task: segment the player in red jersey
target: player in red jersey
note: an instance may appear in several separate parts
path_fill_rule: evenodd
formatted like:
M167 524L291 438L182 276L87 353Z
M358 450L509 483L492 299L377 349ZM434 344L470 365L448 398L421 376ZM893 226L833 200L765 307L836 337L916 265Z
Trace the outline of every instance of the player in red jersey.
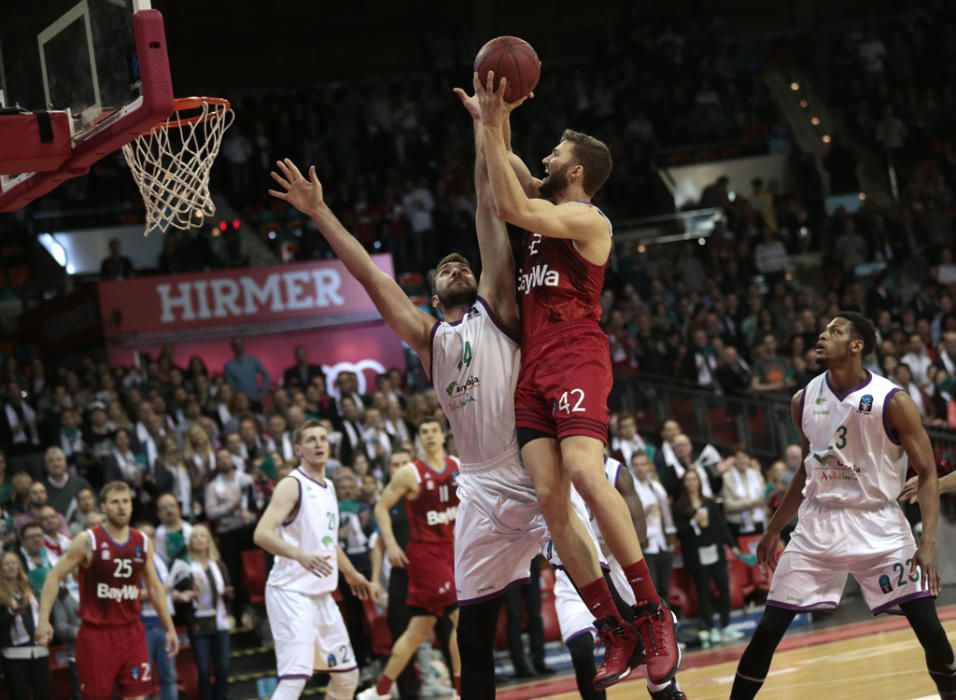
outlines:
M671 615L656 592L624 500L604 476L603 456L608 426L607 398L612 384L608 340L600 325L604 270L612 249L611 223L590 201L611 173L611 155L605 144L590 136L568 130L543 162L548 176L536 181L518 158L509 156L504 131L509 112L522 103L504 103L505 78L495 91L493 72L484 85L476 72L473 80L480 107L484 153L498 217L529 232L518 288L522 303L522 364L515 394L515 413L522 459L533 479L540 504L559 556L594 616L607 652L593 683L598 690L624 679L639 661L641 641L647 656L648 677L655 683L667 683L681 663ZM593 513L610 550L624 570L637 600L635 623L622 620L599 568L597 554L578 519L571 517L570 486L572 482Z
M409 580L406 602L413 615L404 633L394 642L391 655L376 685L359 694L356 700L373 700L390 697L391 686L421 644L429 639L439 618L447 614L453 626L449 641L456 695L460 692L460 660L457 642L457 593L454 577L454 530L458 501L456 480L459 466L457 460L444 452L445 438L441 424L437 420L427 419L419 425L418 435L423 451L423 457L401 467L393 476L375 507L376 519L391 565L406 568ZM405 552L398 544L392 530L390 511L403 497L411 535Z
M81 623L76 642L76 660L82 697L86 700L110 700L116 695L122 698L143 698L152 692L153 682L144 627L140 617L140 583L144 584L153 605L166 631L166 647L170 657L178 653L179 641L166 604L166 592L156 573L153 563L153 545L143 533L129 526L132 509L130 488L124 482L114 481L105 485L101 492L101 505L106 517L106 524L79 533L73 540L68 550L47 576L41 595L38 624L34 638L39 645L48 645L54 634L48 618L62 583L77 566L80 591L79 612Z

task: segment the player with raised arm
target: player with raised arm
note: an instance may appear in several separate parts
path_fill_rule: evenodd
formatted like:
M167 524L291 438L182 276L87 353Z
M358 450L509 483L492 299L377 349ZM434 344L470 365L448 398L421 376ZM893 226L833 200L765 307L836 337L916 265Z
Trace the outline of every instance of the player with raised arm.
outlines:
M422 446L422 456L403 466L394 474L375 507L375 516L386 550L386 555L393 567L404 567L408 575L408 589L406 601L412 615L405 630L393 644L391 654L376 684L359 694L358 700L389 698L392 686L420 645L430 638L439 619L447 616L453 625L452 637L449 643L455 692L461 692L460 661L456 636L458 619L454 563L455 524L458 505L457 482L460 466L458 460L444 452L445 439L442 426L436 419L426 419L418 426L418 437ZM390 510L404 498L410 534L407 547L403 550L393 533Z
M540 182L533 179L507 151L504 128L510 111L522 102L504 103L507 82L503 77L494 90L494 74L473 77L479 103L483 146L495 207L500 218L529 232L518 290L522 301L522 365L515 397L515 416L523 461L530 473L557 552L594 616L607 652L593 683L598 690L627 677L637 660L634 652L643 641L649 677L654 683L667 683L681 663L672 616L655 589L623 498L608 482L603 473L603 455L608 429L607 399L612 385L608 338L599 325L605 268L612 248L611 223L590 201L611 173L611 156L605 144L590 136L567 129L561 141L543 161L548 177ZM598 563L597 555L576 518L570 518L570 487L572 483L594 514L610 550L622 566L637 601L637 621L631 624L620 617Z
M937 475L932 447L913 400L890 381L865 370L862 360L874 349L876 336L872 323L857 312L839 312L820 334L816 349L817 360L825 370L794 396L791 405L792 419L801 435L803 460L758 546L758 561L774 571L763 616L739 663L730 700L752 700L764 683L776 648L797 612L838 606L849 573L856 579L873 614L900 609L908 620L924 650L929 673L944 700L956 700L956 661L932 600L939 593L940 581L936 563L936 538L939 508ZM918 496L924 531L918 548L898 501L905 482L907 462L918 473ZM781 529L798 514L798 524L784 552L779 554Z
M122 698L143 698L153 692L153 681L144 627L140 615L140 586L146 587L151 602L166 632L166 651L173 657L179 650L179 639L166 605L167 593L154 568L152 542L140 531L129 526L132 511L131 490L125 482L115 481L106 484L101 491L100 504L107 521L102 525L83 531L72 540L70 547L48 574L42 589L35 640L40 646L49 644L54 634L49 618L63 581L78 567L80 627L76 639L76 662L82 697L106 700L117 695Z
M325 468L330 452L327 429L315 420L302 424L293 435L293 449L299 460L298 466L278 483L254 533L255 543L276 557L266 588L266 610L275 645L279 682L271 700L294 700L300 696L309 678L316 672L328 672L331 678L325 697L339 700L352 700L358 685L359 673L346 626L332 595L338 585L340 569L356 597L363 599L373 594L376 587L356 570L338 544L339 508L333 484L326 476Z
M550 539L529 476L521 464L514 425L514 391L520 366L519 323L515 295L514 262L505 226L495 216L481 153L477 98L455 90L473 119L476 141L477 236L483 267L481 278L477 282L466 259L453 253L439 263L435 276L432 303L443 315L442 323L416 308L392 278L377 268L362 246L345 230L322 200L321 187L312 169L306 181L288 160L278 164L283 175L273 174L285 191L270 191L310 216L350 272L365 288L390 327L416 351L433 384L452 429L461 463L458 485L459 506L456 520L455 565L460 635L458 640L462 666L462 699L482 700L495 697L494 646L497 620L504 591L510 584L528 579L531 561Z

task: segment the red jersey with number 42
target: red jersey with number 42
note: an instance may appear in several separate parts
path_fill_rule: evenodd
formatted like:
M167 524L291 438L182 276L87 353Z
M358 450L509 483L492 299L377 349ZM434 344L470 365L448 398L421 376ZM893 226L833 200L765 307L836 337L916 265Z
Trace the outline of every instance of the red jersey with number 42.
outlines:
M140 586L142 582L148 547L146 537L141 531L131 528L126 542L118 543L113 540L103 526L84 531L91 541L93 553L89 567L79 567L79 579L80 597L78 611L83 622L96 625L125 625L140 619Z
M457 494L457 478L459 471L459 461L447 455L444 459L444 471L438 472L422 460L417 459L412 462L416 469L419 486L419 495L415 500L405 499L407 517L410 528L410 541L425 543L453 543L455 522L459 500Z
M531 340L540 333L560 323L587 318L599 323L601 318L600 298L604 287L605 265L596 265L585 259L570 239L549 238L537 233L528 233L519 277L518 290L520 295L524 342ZM580 206L594 206L581 201Z

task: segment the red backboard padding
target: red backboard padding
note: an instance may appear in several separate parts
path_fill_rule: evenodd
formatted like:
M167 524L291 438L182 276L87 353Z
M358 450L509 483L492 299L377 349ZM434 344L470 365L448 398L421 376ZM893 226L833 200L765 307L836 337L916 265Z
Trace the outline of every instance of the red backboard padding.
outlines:
M12 212L20 209L39 197L51 191L68 179L85 174L93 164L121 147L171 114L175 105L162 14L155 10L143 10L133 14L133 28L142 81L142 106L111 122L107 123L98 131L78 143L72 154L57 170L38 173L4 192L0 193L0 212Z
M33 114L12 114L0 115L0 174L12 175L27 172L36 172L56 170L72 155L71 139L68 113L64 111L49 112L50 127L52 131L52 141L44 143L41 137L41 129L37 116Z

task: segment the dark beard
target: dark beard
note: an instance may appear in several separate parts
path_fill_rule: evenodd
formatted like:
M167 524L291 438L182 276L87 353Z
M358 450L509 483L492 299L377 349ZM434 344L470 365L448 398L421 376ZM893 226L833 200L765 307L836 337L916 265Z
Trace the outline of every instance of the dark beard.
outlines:
M444 309L454 308L454 307L466 305L470 307L477 301L477 289L470 288L468 289L453 289L437 295L440 303Z
M569 185L567 174L568 165L566 165L560 170L549 174L541 183L539 190L540 197L551 201L555 201L557 195L561 194Z

